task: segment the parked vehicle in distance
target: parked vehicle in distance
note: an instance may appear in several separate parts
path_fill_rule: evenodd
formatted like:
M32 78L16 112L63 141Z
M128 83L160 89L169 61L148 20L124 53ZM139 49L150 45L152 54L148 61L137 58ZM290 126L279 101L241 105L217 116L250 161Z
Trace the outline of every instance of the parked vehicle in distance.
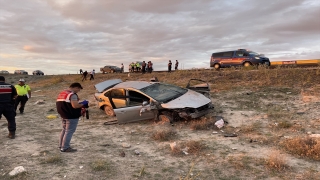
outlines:
M1 74L9 74L9 72L5 70L1 70L0 73Z
M112 66L107 65L107 66L102 67L104 68L100 68L100 70L103 74L106 73L116 73L114 72L120 73L121 72L121 68L116 66Z
M238 66L242 66L246 67L254 65L261 65L270 66L270 59L261 54L259 54L255 52L244 49L239 49L237 50L236 50L220 52L213 53L210 60L210 67L215 67L213 68L218 69L226 67Z
M210 97L209 98L205 95L204 91L210 92L209 87L204 84L197 86L193 86L191 91L190 82L188 85L189 89L159 82L135 81L128 81L124 82L120 79L111 79L95 85L95 89L99 92L95 94L95 98L98 102L98 107L103 110L109 116L116 116L118 124L150 119L159 120L168 120L171 122L181 119L185 119L185 120L197 118L202 116L208 114L213 107ZM199 93L195 90L201 91Z
M15 69L14 74L28 74L28 72L24 70L16 70Z
M32 74L35 75L44 75L44 73L40 70L35 70L35 72L34 70Z

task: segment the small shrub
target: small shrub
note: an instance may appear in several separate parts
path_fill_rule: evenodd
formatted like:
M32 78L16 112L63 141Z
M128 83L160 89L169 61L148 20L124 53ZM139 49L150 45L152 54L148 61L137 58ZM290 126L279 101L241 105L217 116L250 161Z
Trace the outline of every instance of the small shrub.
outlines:
M241 132L244 133L251 133L259 130L260 128L261 130L262 123L260 122L256 122L248 125L245 125L241 127Z
M186 142L185 146L188 147L188 151L187 152L191 154L199 154L205 147L201 142L197 141L195 141L191 140L191 141Z
M181 150L180 146L177 146L173 149L171 149L171 155L174 156L182 156L183 155L183 151Z
M188 154L198 155L199 154L205 149L205 145L202 143L198 141L194 141L192 140L190 141L181 143L176 145L175 148L171 149L171 155L175 156L179 156L183 155L187 153Z
M109 169L107 161L103 160L97 160L95 161L90 164L91 168L95 171L102 171L107 170Z
M285 120L278 123L278 125L279 128L288 128L292 127L292 123L289 122Z
M177 134L177 132L171 129L167 130L159 130L153 133L151 137L153 139L159 141L167 141L171 140L175 138Z
M290 153L302 157L307 157L316 160L320 160L320 140L318 139L307 137L295 137L297 138L287 139L280 144Z
M48 157L42 161L42 163L46 163L55 164L62 163L62 157L59 155L54 155L50 157Z
M190 122L190 128L193 130L205 130L212 129L216 126L214 126L215 120L210 118L211 119L204 118L200 120L194 120Z
M272 151L269 155L265 160L266 164L265 164L268 169L276 171L281 171L285 170L288 166L287 165L285 156L283 155L278 151Z

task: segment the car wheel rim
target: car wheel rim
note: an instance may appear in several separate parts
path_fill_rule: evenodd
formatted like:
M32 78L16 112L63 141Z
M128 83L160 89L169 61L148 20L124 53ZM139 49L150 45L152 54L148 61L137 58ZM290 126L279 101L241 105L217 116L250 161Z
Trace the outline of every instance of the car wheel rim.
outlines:
M105 113L109 116L115 116L115 114L112 108L108 106L106 106L104 107Z

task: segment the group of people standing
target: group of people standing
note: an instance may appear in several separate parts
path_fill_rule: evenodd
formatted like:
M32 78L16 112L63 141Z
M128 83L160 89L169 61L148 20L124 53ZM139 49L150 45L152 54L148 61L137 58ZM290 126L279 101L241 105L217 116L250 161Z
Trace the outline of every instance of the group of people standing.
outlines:
M168 72L171 72L172 67L172 63L170 59L168 65ZM179 63L178 60L176 60L175 65L175 70L178 70Z
M80 83L75 82L70 85L69 89L61 91L59 94L56 101L56 105L57 111L61 117L62 121L62 130L60 134L59 143L59 148L60 152L75 152L78 150L70 147L70 142L75 131L77 127L79 119L86 111L84 110L88 108L88 101L84 100L80 102L77 93L82 89L83 89ZM2 118L2 114L7 120L7 125L9 133L7 137L11 139L15 139L16 133L16 119L15 121L17 107L20 103L20 109L19 107L20 114L24 114L24 108L26 103L31 97L31 88L26 84L24 79L20 79L18 84L14 86L5 82L5 77L0 75L0 119Z
M147 64L144 60L141 64L141 62L133 62L129 64L129 72L142 72L143 74L147 72L150 73L153 71L153 63L150 61L147 62Z
M91 70L89 74L87 71L82 72L84 71L81 69L80 68L80 73L82 76L82 81L87 80L87 75L90 74L90 80L94 80L95 73L95 69L93 69L92 72Z
M20 114L23 114L24 112L25 105L29 98L31 98L31 88L26 84L24 79L19 79L19 83L18 84L14 86L5 82L5 80L4 76L0 76L0 120L3 114L6 119L7 119L8 125L8 129L9 133L8 137L11 139L15 139L16 124L15 120L16 112L18 105L20 104L19 110Z

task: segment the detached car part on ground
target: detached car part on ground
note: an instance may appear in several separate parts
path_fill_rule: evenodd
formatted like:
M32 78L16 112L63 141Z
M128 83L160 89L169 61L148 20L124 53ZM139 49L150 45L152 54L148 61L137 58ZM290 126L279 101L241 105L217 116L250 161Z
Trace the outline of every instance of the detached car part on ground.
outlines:
M213 107L210 97L209 90L210 92L209 85L200 80L193 79L189 82L187 88L182 88L177 86L158 82L136 81L128 81L124 82L120 79L111 79L113 80L108 80L95 85L95 89L99 92L95 94L95 98L98 102L98 107L106 112L106 114L110 116L116 116L117 120L116 123L120 123L119 124L151 119L158 120L168 119L171 122L181 119L193 119L208 114ZM193 86L189 84L192 81L201 81L202 84Z

